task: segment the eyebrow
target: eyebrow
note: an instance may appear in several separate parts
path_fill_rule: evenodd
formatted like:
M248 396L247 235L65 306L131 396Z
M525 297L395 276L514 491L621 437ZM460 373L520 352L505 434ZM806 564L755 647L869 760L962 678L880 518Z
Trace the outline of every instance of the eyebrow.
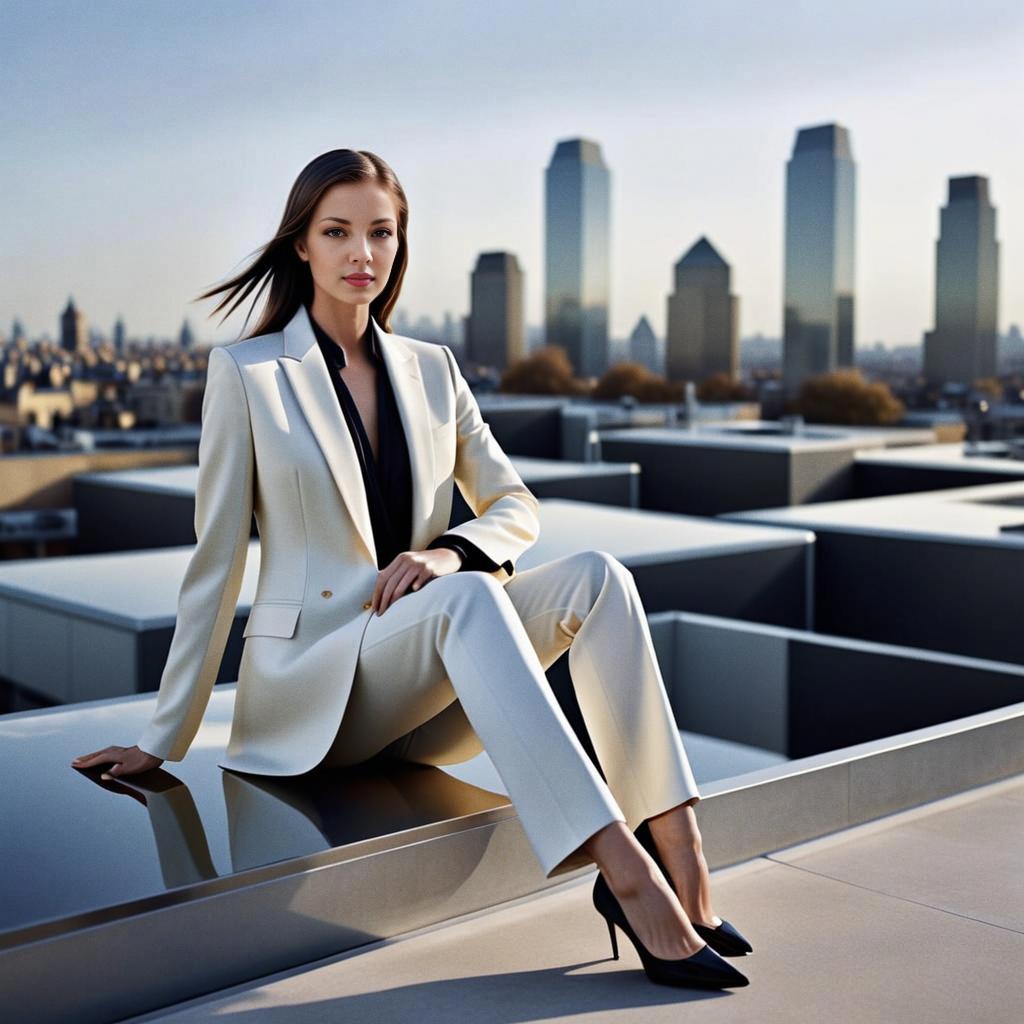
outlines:
M328 217L321 218L321 222L325 220L335 221L339 223L351 226L351 221L343 218L330 216ZM379 218L371 222L371 224L386 223L394 223L393 218L388 218Z

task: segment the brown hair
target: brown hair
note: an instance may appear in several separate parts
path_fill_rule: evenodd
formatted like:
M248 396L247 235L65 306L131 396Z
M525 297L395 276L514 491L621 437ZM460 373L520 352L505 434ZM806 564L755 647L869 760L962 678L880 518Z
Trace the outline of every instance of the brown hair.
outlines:
M398 248L390 276L382 292L370 303L370 312L384 331L388 331L390 316L398 297L408 262L407 232L408 205L404 191L390 166L373 152L339 149L321 154L304 167L292 185L280 224L274 237L264 245L246 269L223 283L199 295L195 301L228 292L210 315L214 315L234 300L224 319L231 315L255 287L260 286L246 317L246 324L259 297L269 282L270 290L264 309L254 330L246 338L282 330L302 304L310 304L313 296L313 281L309 265L300 259L294 247L294 240L305 232L315 208L326 191L338 183L374 181L389 191L395 199L398 219Z

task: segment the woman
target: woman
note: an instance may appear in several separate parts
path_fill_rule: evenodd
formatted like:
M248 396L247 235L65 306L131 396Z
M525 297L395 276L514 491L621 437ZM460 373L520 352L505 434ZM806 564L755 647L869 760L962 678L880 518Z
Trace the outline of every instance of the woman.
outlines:
M134 747L112 746L74 760L76 768L113 763L110 774L124 777L185 756L207 705L237 603L254 512L262 545L260 572L239 670L232 729L222 768L273 775L298 775L320 764L355 764L381 753L436 766L465 760L485 748L503 779L547 878L596 861L595 906L607 922L616 958L615 924L633 940L649 978L669 984L724 987L748 981L721 957L751 950L740 934L712 913L707 869L693 807L700 797L665 694L643 609L630 572L604 551L584 551L517 573L514 562L538 538L538 504L494 439L449 348L387 333L407 264L407 197L390 168L372 152L335 149L311 161L293 185L279 230L246 271L200 297L227 292L217 310L270 281L266 310L252 335L211 351L203 406L196 505L196 544L179 595L177 622L151 721ZM543 671L568 649L570 674L607 783L587 756L548 688ZM455 482L477 517L447 531Z

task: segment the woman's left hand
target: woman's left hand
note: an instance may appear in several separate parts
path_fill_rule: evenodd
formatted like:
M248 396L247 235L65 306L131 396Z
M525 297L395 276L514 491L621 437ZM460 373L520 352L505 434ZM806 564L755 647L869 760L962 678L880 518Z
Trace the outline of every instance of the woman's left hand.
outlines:
M377 615L382 615L393 601L405 594L408 589L417 590L434 578L459 571L462 564L462 556L451 548L436 548L428 550L402 552L379 573L370 604Z

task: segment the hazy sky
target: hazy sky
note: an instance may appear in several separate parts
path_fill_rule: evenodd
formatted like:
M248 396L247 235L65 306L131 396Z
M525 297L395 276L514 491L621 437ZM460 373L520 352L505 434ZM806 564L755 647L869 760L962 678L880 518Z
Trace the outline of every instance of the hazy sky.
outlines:
M514 252L526 272L528 322L543 319L543 172L558 139L583 136L599 142L612 174L612 334L624 337L644 313L661 335L673 263L704 233L732 266L742 334L781 332L784 170L798 128L833 121L849 127L857 170L857 345L917 343L933 322L934 246L949 175L988 175L1001 247L1000 327L1024 322L1024 138L1024 5L1019 0L839 2L515 2L339 3L0 0L0 131L2 139L0 326L20 315L30 334L55 331L69 293L92 322L108 330L120 312L131 335L174 335L187 315L200 339L228 340L242 332L241 313L218 328L210 302L189 300L236 269L274 232L295 174L320 151L344 147L373 150L392 164L409 196L411 263L399 305L411 315L467 312L470 270L480 250Z

